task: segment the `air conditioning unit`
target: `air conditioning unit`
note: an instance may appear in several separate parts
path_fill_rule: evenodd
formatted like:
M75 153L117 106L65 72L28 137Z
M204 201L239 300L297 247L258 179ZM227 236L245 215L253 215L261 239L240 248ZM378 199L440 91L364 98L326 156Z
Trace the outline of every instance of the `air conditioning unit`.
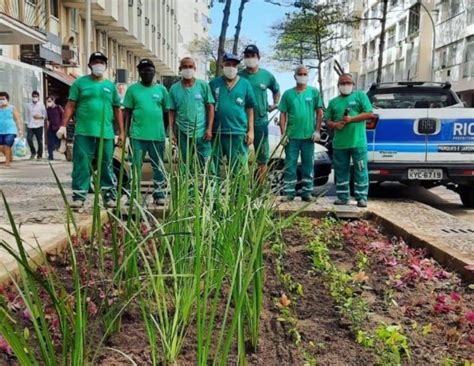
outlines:
M74 46L64 45L62 47L62 54L63 64L66 65L77 66L79 63L77 47Z

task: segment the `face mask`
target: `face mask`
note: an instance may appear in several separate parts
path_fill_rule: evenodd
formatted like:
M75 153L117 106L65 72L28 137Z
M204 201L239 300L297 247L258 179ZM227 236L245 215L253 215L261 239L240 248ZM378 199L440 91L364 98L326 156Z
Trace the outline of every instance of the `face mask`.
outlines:
M3 99L1 100L0 101L0 106L2 106L2 107L7 105L8 103L8 101L4 99Z
M308 76L298 76L297 74L296 78L295 76L297 84L307 84L308 82Z
M194 76L195 70L193 69L184 69L180 71L182 77L186 79L192 79Z
M353 89L353 85L351 84L345 84L343 85L339 85L339 90L342 95L348 95L352 93Z
M91 65L91 69L93 74L98 77L100 77L104 74L106 67L106 65L102 64L93 64L95 65Z
M223 72L225 76L229 79L234 79L237 75L238 71L236 67L228 66L226 66L223 68Z
M259 59L255 57L251 58L244 58L244 63L246 67L253 68L257 67L259 63Z
M47 105L47 107L52 107L53 106L53 102L50 101L46 103Z
M37 103L39 100L39 98L37 97L33 97L32 99L33 103Z
M151 84L153 81L155 75L155 71L153 70L149 70L151 71L146 71L142 72L139 74L141 79L143 83L147 84Z

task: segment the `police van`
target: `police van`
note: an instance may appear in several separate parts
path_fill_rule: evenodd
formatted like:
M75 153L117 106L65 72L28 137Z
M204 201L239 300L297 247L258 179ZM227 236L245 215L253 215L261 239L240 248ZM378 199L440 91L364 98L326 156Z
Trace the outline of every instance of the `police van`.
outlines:
M465 107L451 87L450 83L414 82L374 83L367 93L373 105L373 111L377 118L367 123L369 173L371 182L397 181L409 185L420 185L427 188L443 185L459 193L462 203L467 207L474 207L474 109Z

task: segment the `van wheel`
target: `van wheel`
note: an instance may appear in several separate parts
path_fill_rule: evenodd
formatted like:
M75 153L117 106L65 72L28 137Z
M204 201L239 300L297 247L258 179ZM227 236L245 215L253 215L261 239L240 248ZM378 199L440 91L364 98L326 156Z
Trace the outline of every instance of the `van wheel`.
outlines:
M460 198L464 206L470 208L474 208L474 186L461 186L459 189Z

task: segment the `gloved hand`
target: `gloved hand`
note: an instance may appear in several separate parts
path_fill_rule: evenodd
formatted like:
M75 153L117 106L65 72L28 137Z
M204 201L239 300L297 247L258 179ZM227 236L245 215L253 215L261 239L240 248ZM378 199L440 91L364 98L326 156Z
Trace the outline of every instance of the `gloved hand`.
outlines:
M65 126L63 126L59 128L56 134L57 138L60 139L66 139L67 135L67 130Z
M289 140L287 135L285 134L282 138L280 143L282 146L286 146L287 145Z
M312 137L312 141L315 142L315 143L320 141L321 140L321 136L319 132L317 132L317 131L313 133Z

